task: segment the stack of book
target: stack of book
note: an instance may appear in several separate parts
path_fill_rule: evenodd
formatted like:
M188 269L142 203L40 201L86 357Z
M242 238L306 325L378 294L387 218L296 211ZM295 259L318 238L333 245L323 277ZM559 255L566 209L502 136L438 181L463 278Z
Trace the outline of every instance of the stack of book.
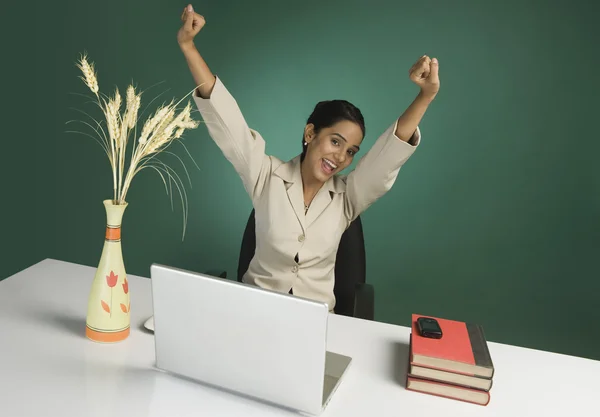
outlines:
M489 404L494 372L494 368L482 326L475 324L450 320L428 316L412 315L412 327L407 378L407 389L414 391L460 400L485 406ZM416 322L419 317L433 318L437 320L442 331L442 337L438 339L421 336Z

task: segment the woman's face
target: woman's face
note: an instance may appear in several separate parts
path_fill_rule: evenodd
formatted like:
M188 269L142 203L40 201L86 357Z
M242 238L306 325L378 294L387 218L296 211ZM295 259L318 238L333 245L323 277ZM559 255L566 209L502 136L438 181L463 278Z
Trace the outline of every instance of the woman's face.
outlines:
M352 162L355 155L358 151L363 138L362 130L358 124L354 122L343 120L330 127L324 128L317 134L314 133L314 125L308 124L305 128L305 140L308 144L306 155L303 164L303 174L308 175L310 180L315 180L324 183L332 176L348 167Z

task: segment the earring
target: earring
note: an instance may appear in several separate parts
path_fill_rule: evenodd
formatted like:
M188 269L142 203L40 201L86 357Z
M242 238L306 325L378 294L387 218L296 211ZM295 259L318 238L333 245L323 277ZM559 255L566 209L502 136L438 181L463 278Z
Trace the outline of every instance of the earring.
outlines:
M304 140L304 145L307 146L307 142L305 141Z

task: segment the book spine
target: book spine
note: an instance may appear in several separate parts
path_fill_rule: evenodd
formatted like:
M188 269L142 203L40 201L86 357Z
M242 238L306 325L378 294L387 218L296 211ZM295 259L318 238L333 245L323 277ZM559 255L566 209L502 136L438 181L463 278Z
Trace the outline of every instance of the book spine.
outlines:
M494 369L491 357L485 336L481 325L467 323L466 325L476 365L488 368L492 371L492 375L489 377L493 377Z

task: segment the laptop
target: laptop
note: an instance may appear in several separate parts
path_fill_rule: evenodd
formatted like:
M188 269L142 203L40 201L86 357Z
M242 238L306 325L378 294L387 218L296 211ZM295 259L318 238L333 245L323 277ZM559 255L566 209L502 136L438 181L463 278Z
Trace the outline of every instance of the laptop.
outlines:
M281 293L234 281L153 263L151 270L156 367L161 370L277 406L314 415L320 414L326 407L351 363L350 357L326 351L328 309L326 304L288 294Z

